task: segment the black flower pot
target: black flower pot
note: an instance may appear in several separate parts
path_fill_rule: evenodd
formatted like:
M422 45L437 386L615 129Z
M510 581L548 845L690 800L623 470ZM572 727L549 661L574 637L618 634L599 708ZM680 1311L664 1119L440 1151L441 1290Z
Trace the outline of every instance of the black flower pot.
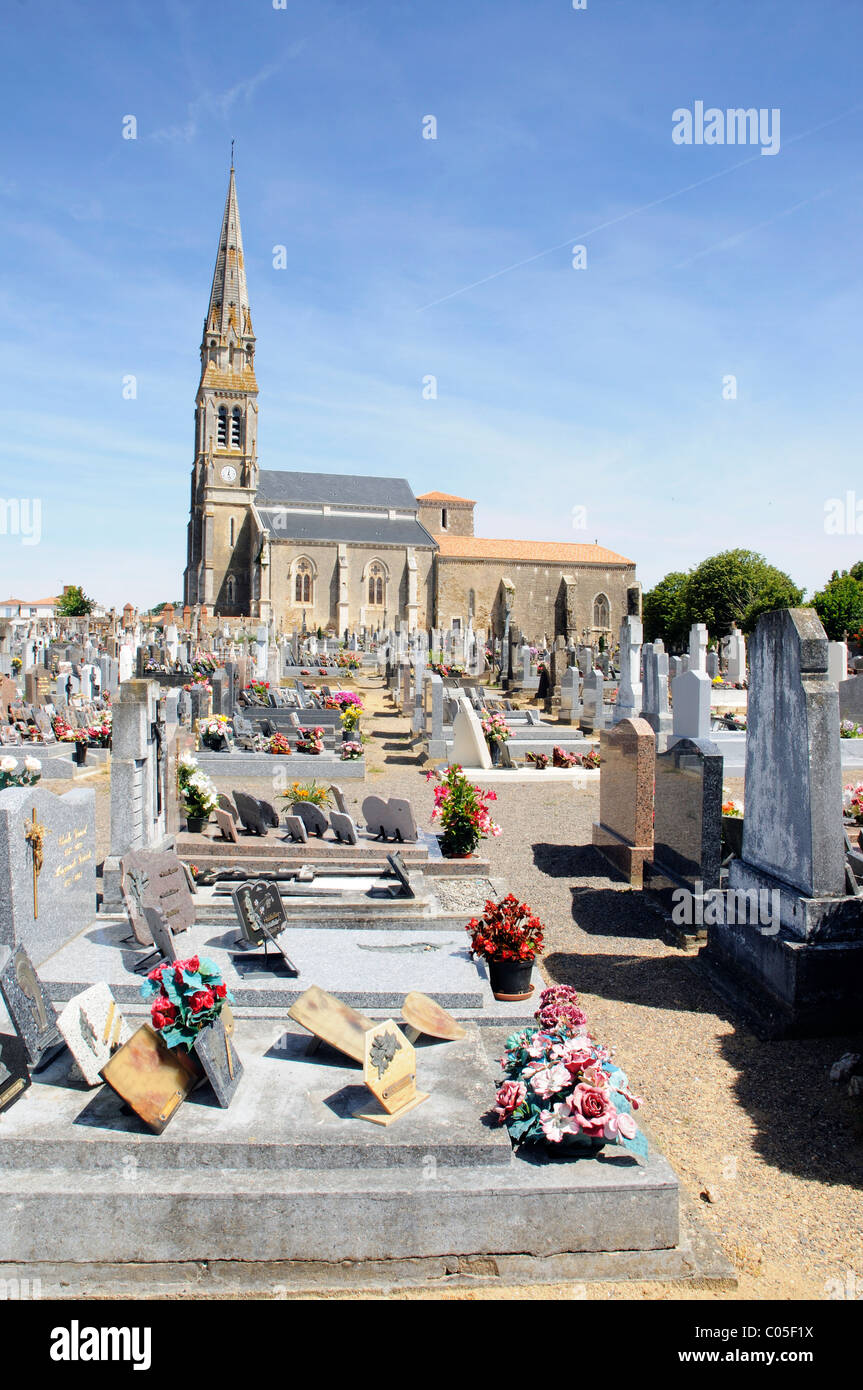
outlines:
M85 765L89 745L76 742L74 748L74 760L77 766L81 766Z
M491 986L495 998L502 1001L523 1000L529 998L534 990L531 981L533 962L507 961L488 960L488 967Z
M204 826L208 823L209 817L193 817L187 816L187 829L188 833L197 834L203 833Z

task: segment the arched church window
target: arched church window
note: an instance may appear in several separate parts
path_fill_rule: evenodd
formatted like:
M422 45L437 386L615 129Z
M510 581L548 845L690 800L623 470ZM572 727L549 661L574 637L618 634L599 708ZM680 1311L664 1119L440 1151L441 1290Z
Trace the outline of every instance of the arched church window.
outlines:
M298 562L295 572L295 602L299 604L310 604L312 600L312 573L311 566L308 561L303 559Z
M468 616L471 620L475 617L476 605L475 590L471 589L470 588L468 596Z
M232 516L229 520L229 544L233 547L235 540L235 520Z
M233 576L229 576L226 583L226 596L227 602L231 607L236 603L236 582Z
M610 628L610 606L608 598L604 593L600 593L594 600L593 611L593 628L604 629Z
M385 573L382 563L376 561L370 566L368 577L368 599L369 605L382 607L384 603Z
M236 448L241 448L241 435L242 429L241 412L239 408L234 408L231 419L231 447Z
M218 411L217 428L217 445L224 448L227 444L227 411L225 407L220 407Z

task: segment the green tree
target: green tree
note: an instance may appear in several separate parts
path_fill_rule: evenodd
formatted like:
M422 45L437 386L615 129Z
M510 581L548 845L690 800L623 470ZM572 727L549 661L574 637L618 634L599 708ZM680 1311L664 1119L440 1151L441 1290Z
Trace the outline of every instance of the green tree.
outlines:
M859 582L863 582L863 561L859 561L849 569L850 576Z
M814 595L812 604L819 616L830 640L841 640L844 633L855 634L863 627L863 583L854 575L854 571L863 568L860 564L854 566L851 572L834 572L824 589Z
M783 607L796 607L802 603L804 591L795 585L788 575L767 563L763 556L750 550L736 549L718 554L705 560L691 572L686 583L685 602L688 627L697 622L706 623L711 637L717 638L727 634L735 622L747 633L752 631L761 613Z
M645 640L651 642L660 637L669 649L685 647L688 630L686 599L688 576L682 572L671 572L643 597L643 616Z
M56 606L56 613L60 616L76 617L90 615L95 605L94 600L87 597L80 586L70 585L64 587L63 594L58 598Z

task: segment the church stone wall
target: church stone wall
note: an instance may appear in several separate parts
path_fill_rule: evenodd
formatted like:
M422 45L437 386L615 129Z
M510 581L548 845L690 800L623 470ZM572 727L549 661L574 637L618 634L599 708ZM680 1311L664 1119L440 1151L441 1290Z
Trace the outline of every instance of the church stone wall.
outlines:
M304 607L308 628L335 628L338 618L339 586L338 544L334 542L274 542L271 546L270 602L272 615L287 630L301 626ZM347 593L349 608L349 626L355 629L394 626L397 618L406 620L409 585L406 547L374 546L347 546ZM433 600L433 551L414 551L417 565L418 625L423 628L431 625ZM295 601L293 563L304 556L311 562L315 572L313 603L304 605ZM384 565L387 579L384 605L369 607L367 567L376 560Z
M593 603L598 594L604 593L609 601L611 631L615 638L627 610L627 587L635 582L635 566L587 566L535 564L522 561L462 559L439 556L436 561L437 579L436 627L448 627L454 618L460 618L464 627L469 617L470 591L474 593L473 627L491 630L501 628L499 595L502 578L510 580L516 588L511 622L530 640L555 636L555 611L564 574L572 575L575 581L575 622L579 633L593 627Z

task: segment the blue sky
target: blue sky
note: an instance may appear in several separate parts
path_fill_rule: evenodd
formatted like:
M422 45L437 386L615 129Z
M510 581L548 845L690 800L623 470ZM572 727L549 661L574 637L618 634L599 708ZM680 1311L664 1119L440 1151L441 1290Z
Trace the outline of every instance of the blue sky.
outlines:
M289 0L277 11L270 0L71 0L54 7L7 0L3 21L4 80L0 96L0 354L6 391L0 447L2 496L42 499L41 543L0 534L0 596L42 597L74 582L105 603L146 605L181 595L199 348L227 181L232 136L257 351L262 467L405 475L417 492L436 489L476 498L480 534L600 542L634 559L644 586L731 545L756 548L810 590L863 555L863 536L825 534L825 502L859 490L862 272L860 0L731 0L706 7L681 0L541 0ZM781 146L773 157L752 146L674 144L671 112L694 105L780 109ZM123 116L136 116L138 139L122 139ZM572 268L573 245L587 246L587 267ZM423 399L423 377L437 377L438 399ZM425 116L436 116L437 140L421 138ZM137 377L137 399L122 399L125 375ZM273 268L275 245L287 247L287 270ZM723 399L723 378L737 377L737 399Z

